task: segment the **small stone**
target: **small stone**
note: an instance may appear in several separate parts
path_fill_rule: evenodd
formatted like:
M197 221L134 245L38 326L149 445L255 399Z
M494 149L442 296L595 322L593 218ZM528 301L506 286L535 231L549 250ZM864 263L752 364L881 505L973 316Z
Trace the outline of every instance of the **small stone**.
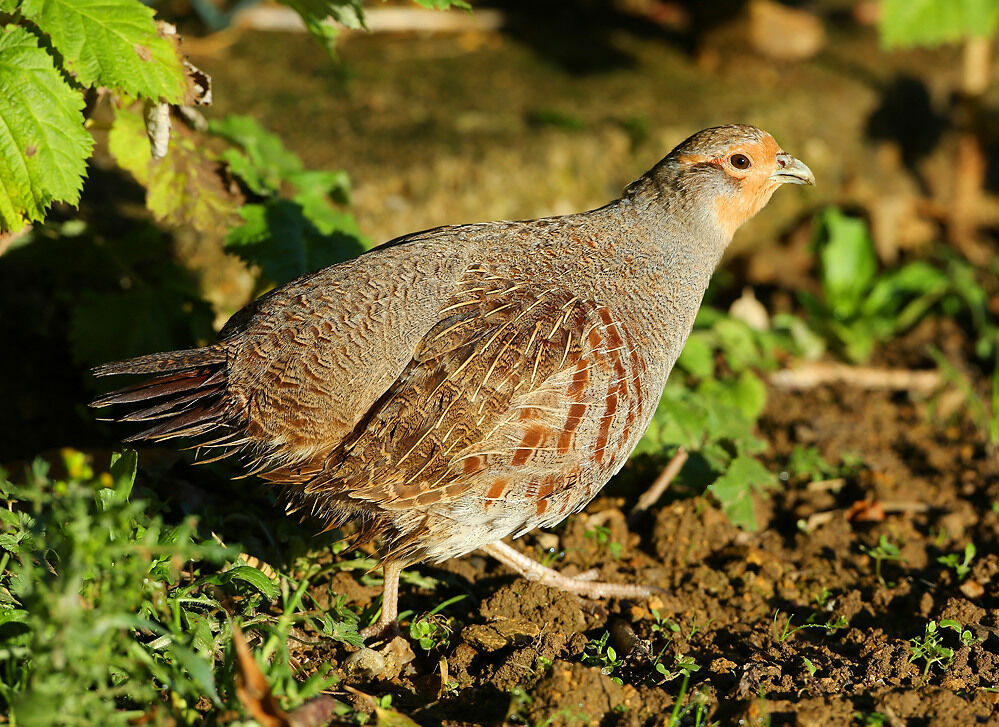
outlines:
M547 552L554 552L558 550L559 546L559 537L556 533L543 532L539 532L535 537L536 542L541 549Z
M416 658L406 638L398 636L377 651L368 647L363 647L349 656L345 661L344 668L348 675L353 678L390 680L399 676L405 666Z
M402 671L405 666L415 660L415 655L408 640L401 636L398 636L380 649L380 653L385 659L385 665L382 678L388 680L396 678Z
M385 671L386 660L384 656L373 649L367 647L363 647L346 658L344 665L345 670L349 676L370 679L378 678Z
M984 587L977 581L973 579L968 579L960 585L960 590L968 599L977 599L982 597L985 591Z
M770 318L765 306L756 298L752 287L746 286L740 298L732 303L729 309L729 314L733 317L746 323L750 328L760 331L770 330Z

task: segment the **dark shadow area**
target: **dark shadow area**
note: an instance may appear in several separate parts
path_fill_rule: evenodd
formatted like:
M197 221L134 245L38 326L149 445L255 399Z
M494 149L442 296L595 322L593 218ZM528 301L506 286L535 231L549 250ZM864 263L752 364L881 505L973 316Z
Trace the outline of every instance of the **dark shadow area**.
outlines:
M882 90L880 103L868 118L865 132L869 139L896 142L901 150L903 164L919 180L916 165L937 146L950 124L948 116L935 109L927 87L922 80L908 76L900 76Z
M7 407L0 444L0 461L26 457L57 445L91 446L103 440L86 405L97 386L87 372L92 365L138 354L186 347L213 337L211 307L201 299L195 275L170 257L171 238L139 213L133 216L123 211L143 204L143 191L123 175L91 167L80 214L54 212L51 224L36 229L33 240L6 252L0 259L0 337L7 355L0 357L0 399Z
M704 36L720 25L735 18L745 4L745 0L689 0L649 5L644 14L625 12L614 0L585 0L569 3L559 0L500 0L489 4L509 14L509 20L504 32L553 64L574 75L586 75L633 67L636 60L615 42L615 36L624 33L643 38L651 38L675 45L688 53L696 50Z

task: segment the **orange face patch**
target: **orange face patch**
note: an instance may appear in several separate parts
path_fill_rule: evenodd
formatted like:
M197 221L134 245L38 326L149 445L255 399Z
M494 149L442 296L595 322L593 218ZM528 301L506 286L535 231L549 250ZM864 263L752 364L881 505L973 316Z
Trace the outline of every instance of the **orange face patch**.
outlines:
M726 151L726 162L722 165L728 175L739 181L738 191L734 194L721 193L714 199L714 211L719 226L730 236L742 225L766 205L778 185L769 178L776 171L777 155L782 150L772 136L768 135L757 142L734 145ZM751 166L743 170L735 169L727 160L737 154L745 155L751 162Z

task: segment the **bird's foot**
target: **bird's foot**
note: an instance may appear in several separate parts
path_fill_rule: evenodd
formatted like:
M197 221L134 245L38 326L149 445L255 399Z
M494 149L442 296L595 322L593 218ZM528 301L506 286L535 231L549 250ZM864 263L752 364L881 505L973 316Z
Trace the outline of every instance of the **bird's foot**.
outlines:
M360 635L364 641L374 639L373 643L381 643L390 641L399 635L398 614L398 589L399 577L402 570L402 563L395 561L389 561L384 564L384 578L381 611L376 622L361 631Z
M663 589L653 586L630 584L607 583L594 580L597 574L594 569L574 577L566 576L541 564L504 543L497 541L480 548L485 552L519 573L529 580L535 581L580 595L592 598L629 598L636 599L649 597L654 593L663 593Z
M398 622L395 618L387 619L380 617L375 623L361 630L360 635L366 644L371 645L389 642L401 633Z

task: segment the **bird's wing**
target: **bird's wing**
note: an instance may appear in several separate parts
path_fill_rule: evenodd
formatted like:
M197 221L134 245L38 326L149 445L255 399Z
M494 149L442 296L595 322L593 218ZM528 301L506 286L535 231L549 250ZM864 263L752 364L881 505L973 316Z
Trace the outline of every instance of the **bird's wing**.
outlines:
M419 343L410 363L358 425L354 434L300 481L304 501L325 503L320 512L342 513L349 502L382 511L421 510L443 501L473 502L481 510L508 498L530 498L529 516L557 520L567 514L556 510L581 506L566 495L574 490L587 501L627 456L644 408L640 377L645 367L638 345L625 343L626 333L604 305L572 295L557 280L551 286L509 279L484 265L472 265L455 288L434 325Z
M243 419L240 435L260 457L248 467L250 472L276 470L289 474L288 467L307 468L338 448L411 361L417 345L437 320L437 312L467 266L462 240L453 240L456 227L407 238L406 243L387 247L294 281L262 298L237 315L221 332L221 344L229 351L228 393L237 403Z

